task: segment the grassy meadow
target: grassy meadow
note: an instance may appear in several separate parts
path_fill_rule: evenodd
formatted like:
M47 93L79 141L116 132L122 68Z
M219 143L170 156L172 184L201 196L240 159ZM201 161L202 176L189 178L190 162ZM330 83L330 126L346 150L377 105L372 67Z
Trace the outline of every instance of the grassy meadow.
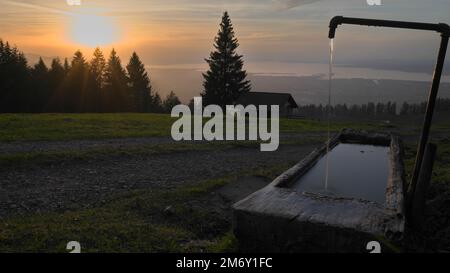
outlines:
M110 200L99 207L61 212L52 212L9 217L0 221L0 252L65 252L65 242L76 240L83 242L82 252L223 252L238 251L239 247L232 234L231 225L230 204L223 203L216 193L218 189L236 182L240 177L249 176L263 177L269 181L277 176L289 167L288 163L266 168L256 169L246 172L190 184L168 190L138 190L112 196ZM147 114L0 114L0 143L24 143L32 141L98 140L120 138L169 137L173 119L169 115ZM225 142L223 143L184 143L151 145L120 149L94 148L87 151L64 150L49 152L29 152L0 155L0 168L12 168L29 164L54 163L62 160L91 159L107 156L135 156L141 153L150 154L169 153L205 149L223 149L257 145L251 142ZM444 204L449 203L445 197L450 195L450 123L442 122L435 125L433 133L439 136L432 140L438 144L438 154L435 166L429 200L434 200L444 196ZM427 250L435 246L439 249L448 248L450 240L450 231L446 222L449 218L448 211L438 202L436 211L431 215L429 227L420 234L415 234L407 240L405 246L396 246L401 250ZM337 131L343 128L352 128L383 131L391 130L405 137L405 161L408 172L413 168L416 142L409 138L413 135L418 135L419 129L403 125L388 125L377 122L370 123L340 122L331 124L331 131ZM279 130L283 133L313 133L326 132L328 126L326 122L289 119L281 119ZM325 139L314 137L307 137L284 144L304 145L318 145Z
M166 137L170 136L172 123L177 119L165 114L129 114L119 113L117 114L0 114L0 142L35 141L55 141L93 139L125 138L140 137ZM280 131L290 133L320 132L328 130L327 123L318 121L295 119L280 119ZM336 131L348 127L360 129L375 129L384 127L384 125L376 122L366 122L362 123L348 122L331 123L331 130Z

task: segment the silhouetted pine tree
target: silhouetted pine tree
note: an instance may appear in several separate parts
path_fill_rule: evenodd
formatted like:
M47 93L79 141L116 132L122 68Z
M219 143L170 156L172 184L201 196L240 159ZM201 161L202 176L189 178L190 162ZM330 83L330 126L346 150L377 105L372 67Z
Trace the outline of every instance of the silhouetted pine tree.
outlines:
M204 79L202 96L206 105L211 104L217 104L223 106L233 104L238 97L244 93L249 92L251 88L250 81L246 80L247 73L243 69L243 55L239 55L235 52L239 45L235 35L229 15L226 11L223 15L219 31L214 43L215 51L211 52L210 58L205 60L209 65L209 70L203 74Z
M150 112L152 104L152 88L150 80L144 65L139 58L135 51L133 53L127 66L127 68L129 79L129 86L134 98L134 110L138 112Z
M70 66L69 62L67 58L65 58L64 63L64 71L66 75L69 73L71 67Z
M160 113L164 112L162 99L161 98L158 92L156 92L152 99L152 112L155 113Z
M32 112L42 112L47 105L51 96L49 82L49 70L41 57L38 62L31 70L32 88L29 90L32 91L32 99L30 102L31 109L29 110Z
M93 112L108 111L112 112L141 111L164 112L164 105L167 110L180 102L173 92L162 102L159 93L152 97L152 90L149 78L144 66L135 52L131 58L127 68L130 75L129 79L115 51L113 50L107 64L100 49L97 48L94 52L92 60L88 63L80 51L76 51L70 64L66 58L63 65L58 58L53 59L49 69L41 57L36 65L30 68L23 53L0 39L0 112ZM98 96L100 91L105 94L104 98ZM106 105L101 109L100 104Z
M182 103L180 101L179 99L173 91L172 90L168 96L167 94L167 96L162 104L163 108L163 111L166 113L171 113L173 107Z
M131 107L131 96L129 96L127 81L127 77L126 73L121 64L121 60L117 55L116 51L113 49L108 60L105 72L105 78L104 87L106 99L106 111L111 112L117 112L130 111Z
M89 93L90 91L89 110L92 112L100 112L104 110L103 100L104 96L102 90L104 84L106 61L102 52L99 47L94 50L92 61L91 59L89 70L90 68L89 83Z
M68 72L66 80L63 87L64 96L63 97L63 112L87 112L87 102L88 98L87 91L88 93L87 87L88 83L89 69L88 65L83 55L80 51L76 51L74 55L69 72Z
M30 107L29 103L32 99L29 89L30 77L27 61L23 53L19 51L16 47L11 47L8 42L4 42L0 39L0 112L30 112Z
M51 111L49 112L55 112L59 109L58 105L62 104L62 98L58 95L60 95L63 83L65 79L66 74L65 69L58 57L52 60L50 69L48 75L48 79L49 83L48 84L50 89L50 93L46 107L43 108L45 112Z

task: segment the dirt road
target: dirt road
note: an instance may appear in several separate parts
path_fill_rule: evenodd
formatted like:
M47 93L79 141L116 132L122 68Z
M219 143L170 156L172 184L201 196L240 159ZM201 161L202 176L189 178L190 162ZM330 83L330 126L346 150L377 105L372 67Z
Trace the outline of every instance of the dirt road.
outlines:
M281 145L277 152L260 152L258 148L238 147L230 148L180 152L174 152L167 154L152 154L146 155L105 157L97 159L66 161L43 165L32 165L27 167L7 168L0 170L0 217L4 218L21 214L27 214L54 211L58 212L95 206L102 204L117 194L140 189L173 188L187 183L239 174L280 164L294 164L314 149L314 145ZM0 151L11 153L29 151L39 151L65 149L85 149L107 145L134 146L144 144L166 143L168 139L158 138L147 139L128 139L99 141L54 142L40 143L4 144L0 145Z

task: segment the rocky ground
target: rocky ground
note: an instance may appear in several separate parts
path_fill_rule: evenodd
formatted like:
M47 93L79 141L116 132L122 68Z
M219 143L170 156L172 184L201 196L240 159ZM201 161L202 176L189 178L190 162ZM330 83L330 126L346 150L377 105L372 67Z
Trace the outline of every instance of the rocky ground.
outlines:
M104 156L92 159L54 162L50 164L37 164L18 167L9 167L0 169L0 218L39 212L62 211L91 207L104 203L114 195L134 190L170 188L198 181L246 173L255 169L265 168L278 164L294 164L314 149L314 145L281 145L278 151L267 153L260 152L257 147L237 147L187 151L156 154L141 154L134 156ZM41 151L80 150L87 150L100 147L112 147L123 148L129 146L137 147L148 144L164 144L171 143L171 139L163 138L143 138L139 139L116 139L101 141L95 140L79 141L38 142L16 143L4 143L0 145L0 152L9 154ZM295 138L291 136L286 139Z

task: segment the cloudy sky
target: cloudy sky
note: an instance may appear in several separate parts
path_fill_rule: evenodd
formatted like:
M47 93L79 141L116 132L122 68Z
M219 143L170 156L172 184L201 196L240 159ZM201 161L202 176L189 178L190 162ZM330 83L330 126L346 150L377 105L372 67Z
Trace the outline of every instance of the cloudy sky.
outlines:
M366 0L167 0L82 0L82 5L68 5L67 0L0 0L0 38L10 41L27 53L48 56L70 56L77 49L82 49L88 56L92 51L92 47L99 44L108 51L113 45L125 58L133 50L137 51L148 65L201 64L211 49L222 12L229 10L241 45L240 50L248 63L269 62L301 62L326 63L328 54L328 21L335 15L417 21L450 23L450 0L382 0L382 6L369 6ZM435 59L439 36L433 33L399 30L374 29L344 26L338 30L336 42L336 56L338 63L371 67L392 66L431 64Z

